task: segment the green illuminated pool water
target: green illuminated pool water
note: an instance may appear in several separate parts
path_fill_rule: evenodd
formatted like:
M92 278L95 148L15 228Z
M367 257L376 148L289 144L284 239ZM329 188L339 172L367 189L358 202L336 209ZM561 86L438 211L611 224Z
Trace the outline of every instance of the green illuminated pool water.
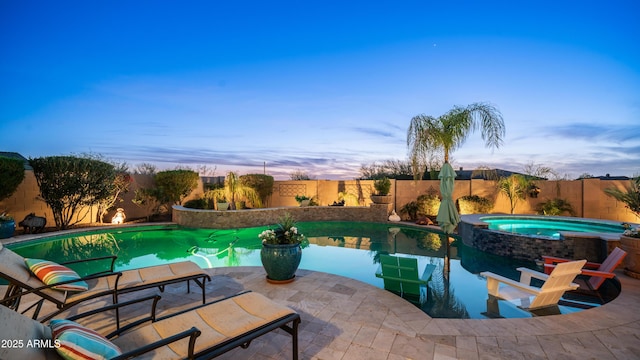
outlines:
M375 223L347 222L307 222L298 224L299 230L307 236L310 245L304 249L300 268L331 273L355 279L383 288L382 280L375 277L379 254L392 254L417 258L421 270L428 264L437 265L429 286L425 289L426 301L418 305L431 317L460 318L485 318L487 294L485 279L477 275L482 271L490 271L515 279L520 275L515 269L520 266L535 268L535 264L521 261L514 261L476 251L461 244L450 248L450 272L447 280L444 271L446 247L441 235L418 228ZM257 235L268 227L259 227L227 230L193 229L174 226L148 226L112 229L107 232L86 232L65 236L50 237L42 240L8 246L24 257L49 259L58 262L107 255L117 255L116 270L123 270L185 260L193 261L203 268L238 266L261 266L260 257L261 244ZM500 301L500 314L505 317L528 317L532 315L505 302ZM561 312L566 313L580 310L572 307L558 306ZM76 268L79 273L88 273L90 269Z

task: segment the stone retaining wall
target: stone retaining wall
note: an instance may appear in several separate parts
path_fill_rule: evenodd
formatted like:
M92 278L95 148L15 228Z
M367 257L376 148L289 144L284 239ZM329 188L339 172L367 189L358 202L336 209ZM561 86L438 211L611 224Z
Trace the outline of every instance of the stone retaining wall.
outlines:
M369 206L355 207L331 206L287 207L235 210L220 211L191 209L180 206L174 206L172 218L175 223L185 227L227 229L273 225L288 211L297 221L351 221L384 222L388 221L389 206L382 204L373 204Z
M586 259L592 262L602 262L615 246L615 241L608 241L595 234L570 232L560 232L560 239L555 239L523 235L499 231L490 230L487 223L473 223L462 221L458 226L458 232L464 244L482 251L502 256L518 259L534 261L542 258L542 255L553 256L572 259Z

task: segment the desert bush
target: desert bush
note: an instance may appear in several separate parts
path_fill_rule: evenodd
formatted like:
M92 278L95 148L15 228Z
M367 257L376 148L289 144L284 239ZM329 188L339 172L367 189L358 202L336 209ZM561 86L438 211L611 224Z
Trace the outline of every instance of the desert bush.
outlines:
M197 187L199 176L195 171L189 170L170 170L158 172L154 177L156 188L154 195L159 202L169 205L181 205L182 201Z
M544 202L540 203L536 206L536 210L541 214L546 215L555 215L553 216L562 215L568 212L571 216L575 216L575 212L571 204L566 200L559 198L554 198L556 199L551 199Z
M476 195L467 195L459 198L458 203L461 214L481 214L490 212L494 205L490 199Z
M434 194L425 194L418 196L417 200L418 210L418 216L437 216L441 201L440 201L439 197Z
M103 161L87 157L63 156L54 156L31 159L29 161L34 170L34 174L39 187L41 196L53 212L55 222L58 229L64 229L81 221L89 214L89 207L97 204L112 195L113 186L116 175L115 169L113 165Z
M204 198L200 198L198 199L194 199L187 201L182 205L187 208L198 209L203 209L207 210L210 209L214 209L213 203L211 199Z
M271 176L263 174L247 174L239 177L241 185L247 186L254 189L257 193L259 197L262 204L265 204L273 192L274 178ZM253 204L251 205L255 206L258 204Z
M417 202L415 201L411 201L400 208L400 215L408 217L409 220L417 220L419 207Z
M12 195L25 178L24 162L22 160L4 157L0 157L0 200L6 199Z

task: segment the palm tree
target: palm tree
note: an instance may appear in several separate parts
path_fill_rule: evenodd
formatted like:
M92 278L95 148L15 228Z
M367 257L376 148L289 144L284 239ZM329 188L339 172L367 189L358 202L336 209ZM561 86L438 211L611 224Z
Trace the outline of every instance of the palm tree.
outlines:
M612 197L621 202L625 203L627 208L639 218L640 218L640 174L630 180L630 186L623 191L617 188L607 188L603 190L607 195Z
M256 190L249 186L243 184L234 172L229 172L225 180L225 184L224 188L212 190L210 195L207 195L215 199L226 199L230 204L230 209L236 209L236 202L242 199L246 199L254 206L260 207L262 204L260 197Z
M449 153L460 147L471 133L480 127L482 137L488 147L498 147L502 144L505 131L505 125L500 111L492 105L487 103L475 103L465 107L455 106L445 114L437 118L423 114L413 117L407 135L407 144L410 149L410 155L415 179L417 179L426 166L428 159L440 151L444 152L444 162L449 163Z
M517 174L513 174L508 177L503 177L498 180L497 185L498 188L501 193L505 194L509 200L510 204L510 211L513 215L516 206L519 201L525 199L527 190L530 186L531 182L525 177L521 175Z

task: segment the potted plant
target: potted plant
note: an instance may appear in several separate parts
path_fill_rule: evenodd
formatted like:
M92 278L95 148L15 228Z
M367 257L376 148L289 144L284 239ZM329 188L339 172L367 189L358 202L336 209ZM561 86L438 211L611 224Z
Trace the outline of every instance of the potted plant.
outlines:
M225 179L224 187L211 190L207 192L206 196L218 199L224 198L231 210L237 210L236 206L239 201L246 200L253 207L261 207L262 203L260 199L260 196L256 190L240 181L239 177L233 172L229 172Z
M217 209L220 211L224 211L228 210L230 205L227 201L225 197L221 197L216 199L217 205Z
M301 207L305 207L310 205L311 198L305 195L296 195L295 198L296 202L297 201Z
M380 178L382 179L375 180L374 184L375 194L371 195L371 199L374 203L379 204L387 204L391 203L392 198L389 194L391 186L391 181L386 177Z
M15 220L10 216L5 213L1 213L3 214L0 214L0 239L4 238L8 238L13 236L15 229Z
M271 283L287 283L295 280L295 273L301 261L302 249L302 244L305 239L304 235L298 232L294 218L289 213L285 213L279 220L274 229L269 228L258 235L262 241L261 258L262 263L267 275L267 281Z
M627 255L625 259L625 268L624 273L639 280L640 278L640 226L634 227L624 223L625 230L620 238L621 248L627 252Z

